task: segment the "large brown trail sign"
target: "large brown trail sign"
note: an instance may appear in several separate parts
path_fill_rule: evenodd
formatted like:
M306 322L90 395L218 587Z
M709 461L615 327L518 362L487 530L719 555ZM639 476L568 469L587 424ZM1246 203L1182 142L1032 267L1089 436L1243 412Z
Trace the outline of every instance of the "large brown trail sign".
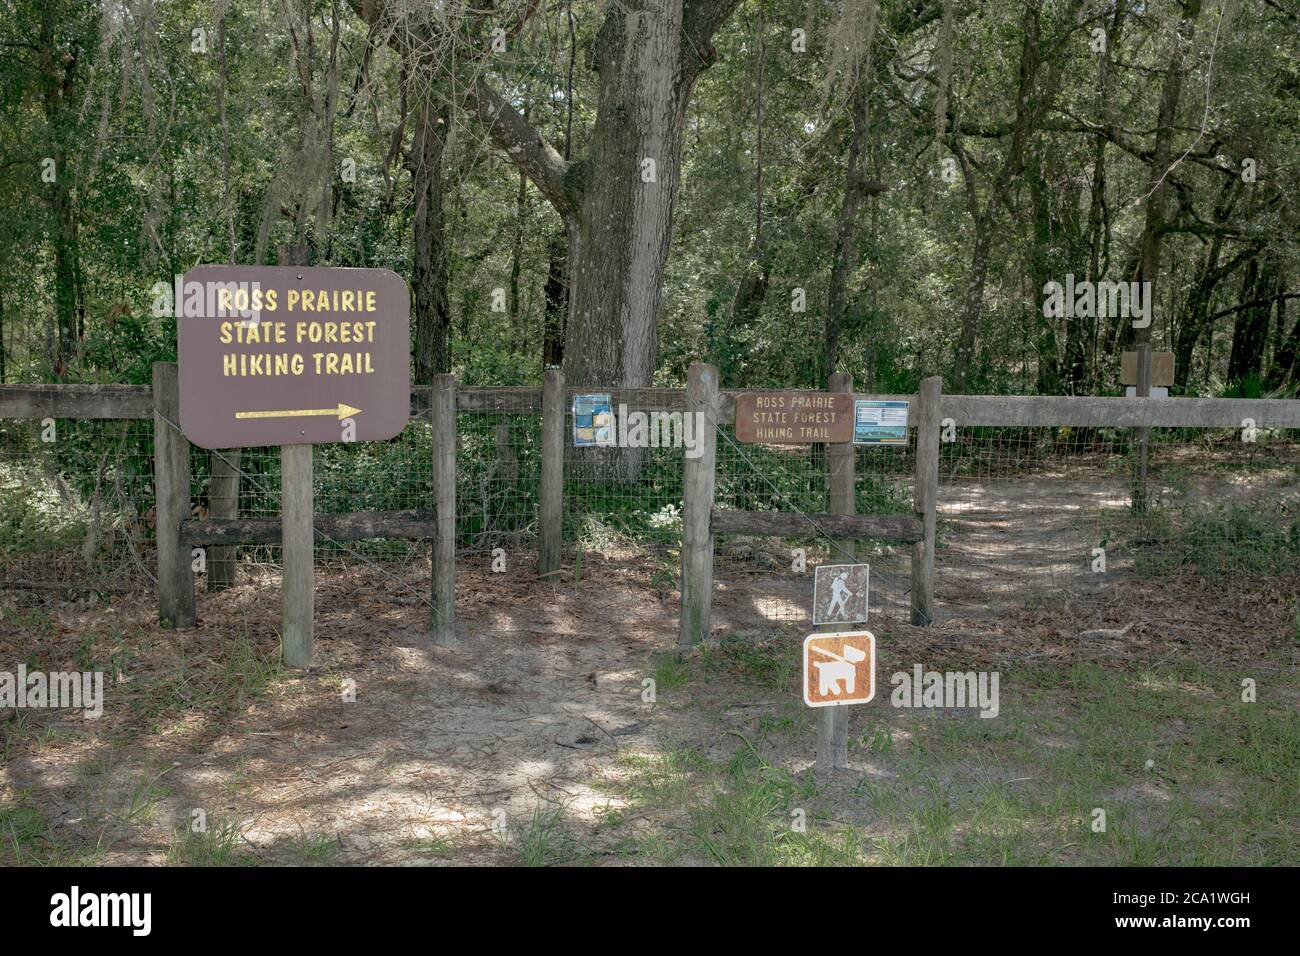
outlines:
M180 424L188 440L204 448L224 448L392 439L410 420L410 296L405 282L390 270L292 267L253 267L206 265L190 270L177 294Z
M304 668L312 663L314 602L313 443L392 439L408 425L410 408L410 296L405 282L390 270L333 268L208 266L191 269L177 292L180 429L192 443L210 449L281 445L281 525L283 613L282 652L285 665Z

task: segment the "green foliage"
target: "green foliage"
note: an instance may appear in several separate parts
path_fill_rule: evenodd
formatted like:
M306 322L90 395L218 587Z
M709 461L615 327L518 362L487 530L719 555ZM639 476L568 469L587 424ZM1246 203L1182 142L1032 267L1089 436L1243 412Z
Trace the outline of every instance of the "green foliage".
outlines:
M1232 575L1267 576L1293 571L1300 560L1300 518L1254 503L1233 502L1222 505L1156 510L1148 513L1122 537L1123 543L1132 548L1139 573L1166 574L1183 567L1192 567L1206 579L1218 579Z
M0 553L13 554L57 550L79 544L86 534L86 508L59 479L52 480L35 466L0 459ZM62 497L59 492L60 485L66 489Z

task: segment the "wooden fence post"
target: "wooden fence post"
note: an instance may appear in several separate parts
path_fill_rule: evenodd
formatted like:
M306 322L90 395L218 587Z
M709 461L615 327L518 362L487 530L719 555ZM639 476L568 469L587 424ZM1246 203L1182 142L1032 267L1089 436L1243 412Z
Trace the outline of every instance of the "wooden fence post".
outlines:
M553 368L545 371L543 384L540 507L540 533L538 563L538 577L558 577L561 562L563 519L563 461L565 446L565 385L562 370Z
M281 445L282 602L282 658L286 667L305 668L311 666L313 655L314 585L314 543L313 446L309 444Z
M190 444L179 428L178 366L174 363L158 362L152 366L152 384L154 435L155 528L159 598L159 620L163 627L186 628L194 626L196 619L194 584L189 553L180 536L180 523L190 516Z
M829 511L834 514L855 515L856 508L855 446L850 442L830 444L827 448L827 464L829 480ZM826 706L818 709L818 735L817 768L825 770L846 766L848 762L848 705ZM831 563L851 563L856 561L857 543L854 539L836 540L837 548L831 559ZM828 380L828 391L853 394L853 377L847 373L833 373ZM828 632L853 630L855 625L836 625L823 628Z
M914 509L923 524L924 538L913 546L911 573L911 590L912 596L911 623L928 627L934 620L933 580L937 513L938 475L941 427L942 377L934 376L922 380L918 396Z
M708 637L710 628L713 575L713 537L710 525L715 493L716 443L716 425L719 415L719 385L717 368L696 361L689 367L686 394L686 416L695 414L700 454L694 458L684 456L683 475L682 537L680 595L679 647L691 646Z
M454 643L455 637L456 478L457 441L456 434L456 381L453 374L434 375L430 407L432 430L432 474L435 532L432 550L432 600L431 625L434 644L444 646Z
M209 517L214 519L237 518L240 493L240 471L241 449L212 450L210 459ZM234 586L237 566L237 550L235 546L221 545L210 547L207 564L207 589L212 593Z
M1135 465L1134 487L1131 498L1131 511L1138 513L1146 512L1147 507L1147 483L1150 427L1138 428L1138 453ZM1152 353L1150 341L1137 343L1137 383L1135 391L1137 397L1145 399L1150 397L1152 373Z

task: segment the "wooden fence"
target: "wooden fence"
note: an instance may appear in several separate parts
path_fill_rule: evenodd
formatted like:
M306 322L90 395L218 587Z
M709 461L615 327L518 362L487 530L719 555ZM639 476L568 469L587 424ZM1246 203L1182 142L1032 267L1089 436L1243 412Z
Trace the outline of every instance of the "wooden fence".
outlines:
M719 510L714 507L717 430L704 428L702 454L683 461L680 645L694 644L709 634L714 540L718 534L760 534L805 537L813 530L830 537L887 539L912 545L912 620L923 625L933 621L933 582L940 437L944 426L1213 427L1300 428L1300 401L1271 399L1123 398L943 395L939 377L927 378L916 395L854 394L852 378L839 374L828 385L832 391L850 392L858 399L910 401L909 427L917 430L913 515L855 515L854 448L852 444L827 446L830 512L816 515ZM315 535L343 542L379 537L432 541L431 626L435 642L450 643L455 632L456 413L542 413L538 575L549 579L560 570L564 501L565 425L568 391L558 370L548 370L542 388L459 388L451 375L438 376L434 385L411 390L411 417L431 421L433 510L313 515ZM189 569L191 548L283 542L280 518L190 517L190 445L179 429L176 366L162 362L154 367L153 385L0 385L0 419L154 419L154 466L160 621L167 627L189 627L195 623L194 578ZM666 411L698 411L720 426L735 424L735 396L752 390L721 389L716 368L695 362L685 389L660 393L655 402ZM636 405L643 391L612 389L610 403ZM290 502L293 470L283 468L282 502ZM230 487L222 486L223 499L232 498Z

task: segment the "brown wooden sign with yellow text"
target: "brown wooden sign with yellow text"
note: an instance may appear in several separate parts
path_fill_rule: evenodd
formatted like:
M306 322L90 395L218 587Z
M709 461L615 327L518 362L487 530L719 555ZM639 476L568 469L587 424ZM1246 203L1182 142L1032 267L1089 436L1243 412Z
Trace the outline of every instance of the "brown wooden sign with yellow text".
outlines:
M797 391L743 393L735 397L736 439L749 443L790 444L811 443L850 443L854 436L854 395L847 393L828 393Z
M181 429L191 442L207 449L390 439L402 431L410 418L410 295L404 280L389 270L340 268L200 266L187 273L176 294Z

